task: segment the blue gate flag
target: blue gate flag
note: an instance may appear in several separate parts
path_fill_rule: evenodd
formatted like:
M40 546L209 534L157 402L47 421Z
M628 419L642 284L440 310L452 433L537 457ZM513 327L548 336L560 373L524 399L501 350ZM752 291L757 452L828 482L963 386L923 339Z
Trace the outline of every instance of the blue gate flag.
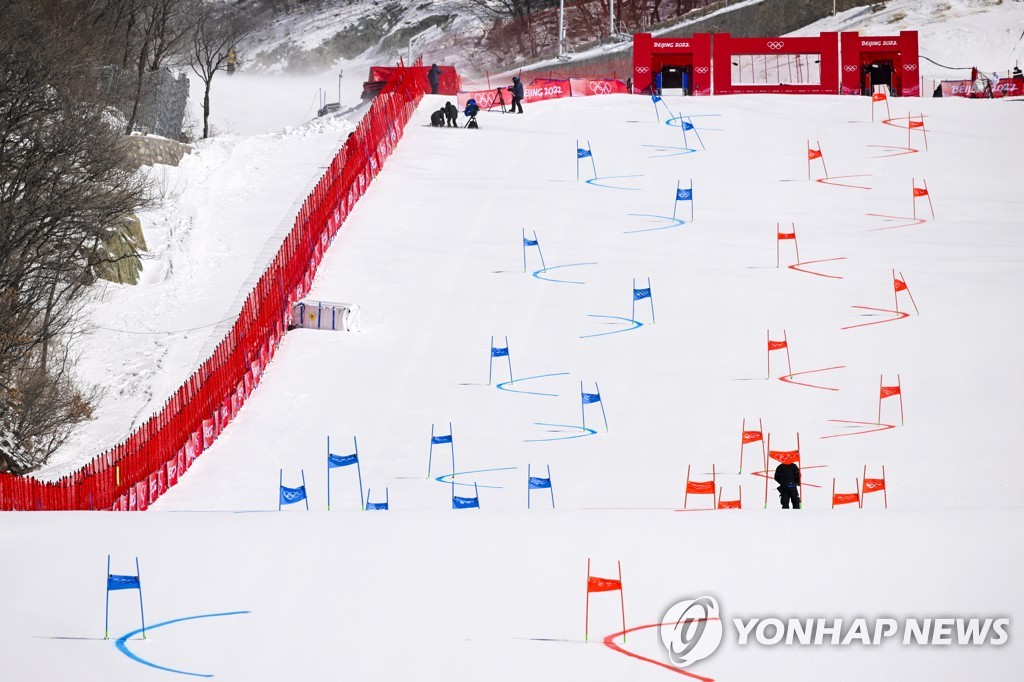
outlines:
M527 474L528 474L527 508L531 509L531 498L530 493L532 490L545 489L549 489L552 509L554 509L555 505L551 475L550 465L547 465L547 477L533 477L531 471L531 465L528 464Z
M681 121L681 125L683 130L685 131L692 130L695 128L693 124L687 121Z
M651 297L651 288L643 288L641 289L634 289L634 300L639 300Z
M139 576L129 575L108 575L107 584L108 591L131 589L141 589L140 579Z
M454 479L455 475L453 467L452 482L452 509L480 508L479 501L479 495L476 482L474 482L474 497L459 497L454 494L454 489L455 483Z
M490 344L489 371L488 376L488 386L491 385L493 378L493 358L507 357L509 372L509 382L514 384L514 377L512 368L509 344L507 335L505 338L505 347L496 347L494 344L494 337L491 335ZM525 270L525 254L524 256L524 272Z
M662 102L662 98L660 96L656 95L652 95L652 102L655 104L659 103L657 102Z
M689 201L691 209L691 223L694 219L694 206L695 204L693 190L693 183L691 179L688 188L682 188L677 180L677 188L675 198L673 205L672 219L675 220L676 216L678 202L683 201Z
M428 469L427 478L430 478L432 469L432 453L434 445L440 445L449 444L451 448L452 464L452 469L454 472L454 463L455 459L453 437L453 430L451 422L449 422L449 434L445 435L435 435L434 425L431 426L431 437L428 458ZM493 346L493 338L492 340L492 348Z
M472 498L456 496L452 498L452 509L479 508L479 501L477 497Z
M498 348L492 347L491 352L492 357L501 357L508 356L509 350L507 347L503 348Z
M596 163L595 158L593 154L592 147L588 139L586 148L582 147L579 140L576 141L577 153L576 165L577 169L577 183L580 179L580 160L583 159L590 158L594 177L593 180L597 180Z
M597 382L595 382L595 393L589 393L583 391L583 383L581 380L580 385L581 405L582 427L586 431L586 405L591 404L598 403L601 409L603 419L607 432L608 428L607 419L603 402Z
M142 591L141 586L139 562L135 557L136 575L111 574L111 558L108 553L107 564L107 576L105 596L105 614L104 639L109 639L109 592L114 591L134 589L138 590L140 609L141 631L144 640L146 637L146 631Z
M523 245L526 246L538 246L538 241L534 239L534 240L524 237L523 240Z
M581 393L583 404L590 404L600 402L601 398L599 393Z
M280 486L280 504L293 504L307 499L305 487L304 485L297 488L291 488L284 486Z
M647 287L637 288L635 278L633 281L633 293L631 318L635 323L636 313L635 315L636 305L636 301L647 299L650 301L652 320L652 324L656 323L653 300L653 295L651 285L650 278L647 278Z
M371 502L370 497L371 489L367 489L365 510L383 510L385 511L389 509L388 488L385 488L385 502Z
M329 468L336 468L343 467L358 463L358 455L354 454L350 455L328 455L328 464Z

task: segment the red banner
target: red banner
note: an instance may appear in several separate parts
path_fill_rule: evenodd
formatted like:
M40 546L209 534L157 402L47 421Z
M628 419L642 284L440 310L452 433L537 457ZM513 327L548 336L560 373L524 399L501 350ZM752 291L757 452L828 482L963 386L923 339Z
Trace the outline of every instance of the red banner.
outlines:
M987 97L983 82L977 85L975 81L967 80L941 81L941 89L943 97L957 96L961 97L980 98ZM1024 79L1016 78L1004 78L992 83L991 88L991 97L996 98L1024 95Z
M763 440L763 435L761 431L742 431L742 444L747 444Z
M686 486L686 493L691 494L715 494L714 483L713 481L689 481Z
M786 464L800 461L799 451L769 451L769 457L783 464Z
M612 94L627 94L626 86L624 82L612 79L602 79L570 78L570 89L572 97Z

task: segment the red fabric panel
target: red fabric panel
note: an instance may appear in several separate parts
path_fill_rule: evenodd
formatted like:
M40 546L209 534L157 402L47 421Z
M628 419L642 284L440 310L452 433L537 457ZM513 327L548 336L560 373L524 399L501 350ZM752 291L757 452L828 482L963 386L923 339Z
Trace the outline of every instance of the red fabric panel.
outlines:
M587 583L587 592L597 592L616 591L622 589L621 581L614 579L608 579L590 576Z

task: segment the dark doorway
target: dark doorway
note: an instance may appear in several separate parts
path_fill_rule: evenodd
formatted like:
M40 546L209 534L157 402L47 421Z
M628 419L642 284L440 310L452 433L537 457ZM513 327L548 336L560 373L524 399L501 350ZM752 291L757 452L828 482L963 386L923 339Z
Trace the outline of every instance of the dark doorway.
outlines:
M868 95L872 93L875 86L884 85L888 87L890 92L895 93L893 86L893 64L891 60L877 60L863 66L864 87L865 91L864 94Z
M683 80L684 67L679 65L666 65L661 69L662 79L662 91L674 88L683 89Z

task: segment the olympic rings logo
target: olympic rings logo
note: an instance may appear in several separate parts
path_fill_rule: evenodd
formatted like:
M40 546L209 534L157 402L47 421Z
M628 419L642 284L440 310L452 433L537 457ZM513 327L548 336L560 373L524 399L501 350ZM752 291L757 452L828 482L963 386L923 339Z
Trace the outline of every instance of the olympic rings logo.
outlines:
M916 64L910 63L903 66L904 70L910 71L914 71L917 67Z
M857 66L853 65L847 65L843 67L845 72L853 72L857 71Z
M491 105L495 98L495 93L490 91L485 93L478 96L479 104L480 106L485 108Z
M771 41L766 44L768 49L773 50L781 50L784 46L784 41Z
M649 71L649 67L643 66L638 66L640 67L636 67L635 71L638 73L646 73Z
M593 94L610 94L612 88L610 83L606 81L590 81L587 86Z
M704 74L709 72L709 68L708 67L700 66L702 67L697 67L695 68L695 72L700 74Z

